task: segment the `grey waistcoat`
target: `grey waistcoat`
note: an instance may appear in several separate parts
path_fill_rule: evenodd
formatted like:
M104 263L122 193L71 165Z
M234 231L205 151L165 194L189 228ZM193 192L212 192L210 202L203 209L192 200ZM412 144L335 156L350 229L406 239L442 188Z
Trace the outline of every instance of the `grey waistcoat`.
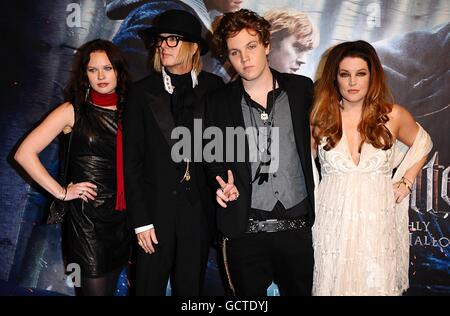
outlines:
M278 127L279 135L273 130L272 132L271 169L266 168L265 171L269 173L268 181L258 186L258 179L252 185L252 195L251 208L267 211L272 211L277 201L280 201L286 209L293 207L307 197L307 193L305 181L295 141L290 108L287 93L283 90L276 100L271 113L273 117L273 126ZM254 120L251 116L250 109L243 96L241 104L244 120L246 126L249 145L251 163L252 181L261 162L255 161L258 151L255 145L258 138L255 130L249 130L248 128L256 124L259 128L265 126L260 116L260 112L256 108L251 108L254 114ZM268 146L263 141L259 141L259 152L262 156L260 160L268 161L267 150L263 149ZM278 138L279 147L278 154L276 148L276 138ZM266 128L262 133L267 134L269 128ZM275 168L278 157L278 169ZM272 121L269 115L269 121Z

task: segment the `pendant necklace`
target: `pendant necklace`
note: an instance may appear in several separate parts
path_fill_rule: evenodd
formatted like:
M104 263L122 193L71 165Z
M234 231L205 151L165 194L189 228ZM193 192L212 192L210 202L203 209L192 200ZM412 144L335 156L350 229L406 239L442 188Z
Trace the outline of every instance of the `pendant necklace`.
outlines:
M263 110L260 114L260 116L261 120L265 122L266 121L270 118L269 117L268 113L267 113L264 111Z
M271 146L272 140L271 136L274 125L275 107L275 95L276 81L273 76L272 106L272 110L270 116L265 110L260 113L260 117L265 126L270 117L269 126L270 124L269 130L265 136L267 140L266 146L259 144L259 134L260 132L256 120L252 106L249 103L246 98L244 98L245 102L246 102L250 112L250 121L252 127L256 128L256 132L252 133L255 139L256 149L263 155L265 151L268 161L260 161L259 165L256 170L253 180L251 182L252 184L256 182L256 180L258 185L261 185L265 182L269 182L269 174L272 159L271 150ZM268 167L269 171L265 171Z
M273 119L274 121L275 105L275 95L276 81L274 77L273 78L272 104L273 108L273 109L271 113L272 118L271 121L271 126L267 135L265 135L268 141L267 142L267 146L265 147L263 146L262 145L260 149L259 142L259 130L254 116L254 112L252 107L245 98L244 98L250 112L250 117L251 125L255 127L257 132L253 134L255 139L255 143L258 151L262 153L263 153L267 150L269 154L269 150L271 143L272 139L271 138L272 127L274 126ZM270 116L269 115L264 109L261 113L260 111L260 117L265 125Z

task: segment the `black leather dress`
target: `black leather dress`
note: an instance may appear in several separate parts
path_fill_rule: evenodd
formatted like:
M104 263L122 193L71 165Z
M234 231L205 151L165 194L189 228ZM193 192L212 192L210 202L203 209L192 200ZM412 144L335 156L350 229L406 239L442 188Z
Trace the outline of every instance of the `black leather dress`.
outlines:
M74 262L80 264L83 276L98 277L124 266L129 260L130 250L131 232L127 227L125 211L115 211L116 189L116 145L117 123L116 111L103 108L87 103L76 115L76 121L73 132L70 154L68 178L69 182L75 183L88 181L97 185L97 196L94 201L90 200L87 203L80 199L71 200L70 212L67 217L67 227L68 263Z

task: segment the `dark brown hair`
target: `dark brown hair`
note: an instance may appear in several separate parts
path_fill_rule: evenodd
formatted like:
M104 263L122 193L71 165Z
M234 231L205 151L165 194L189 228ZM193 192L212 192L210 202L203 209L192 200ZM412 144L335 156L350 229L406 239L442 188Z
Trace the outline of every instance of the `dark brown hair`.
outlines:
M255 12L245 9L240 9L239 11L226 13L215 20L213 26L214 33L213 34L213 41L219 57L222 61L226 61L228 57L227 39L236 35L243 29L247 29L252 30L257 33L261 42L266 47L270 42L270 23Z
M326 139L325 151L335 147L342 136L342 124L340 112L340 102L342 98L338 88L337 78L340 62L347 57L357 57L363 59L367 63L370 74L369 88L363 104L361 120L358 126L358 130L361 136L361 142L359 150L364 142L371 144L376 148L380 148L386 150L392 146L394 140L392 135L385 125L389 120L388 115L392 110L392 97L386 84L384 73L381 63L375 50L370 44L364 41L357 41L353 42L344 42L332 48L328 54L322 74L319 80L316 82L314 91L315 99L311 115L311 123L314 127L313 136L318 145L324 136Z
M101 39L95 39L84 44L79 48L76 51L72 65L71 75L69 81L64 90L64 97L66 102L71 102L78 111L84 102L85 103L89 87L89 80L87 74L87 66L90 60L90 53L95 52L104 51L108 57L113 67L117 74L117 86L115 90L119 97L118 112L120 115L130 77L127 68L127 64L119 48L109 41Z

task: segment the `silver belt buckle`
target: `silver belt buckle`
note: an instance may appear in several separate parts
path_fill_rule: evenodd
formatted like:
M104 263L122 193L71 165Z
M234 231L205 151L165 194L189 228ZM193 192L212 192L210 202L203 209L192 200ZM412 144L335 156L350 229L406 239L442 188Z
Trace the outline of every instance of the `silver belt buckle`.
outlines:
M276 222L277 224L278 220L275 219L271 219L258 223L261 224L260 229L263 228L265 228L261 231L270 232L277 232Z

